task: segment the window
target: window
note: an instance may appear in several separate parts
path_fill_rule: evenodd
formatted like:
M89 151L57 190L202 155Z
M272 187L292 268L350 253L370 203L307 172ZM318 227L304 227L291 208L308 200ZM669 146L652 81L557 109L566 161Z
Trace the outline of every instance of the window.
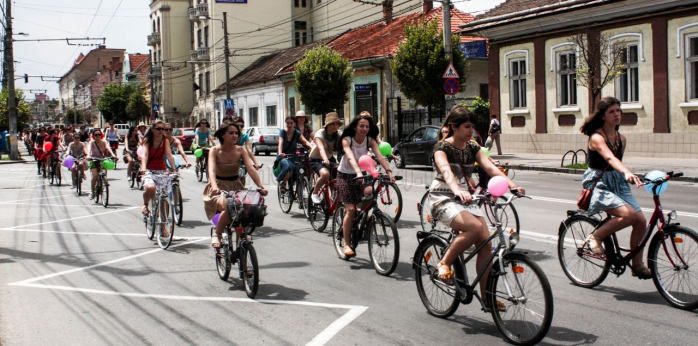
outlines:
M301 43L300 36L300 32L295 32L295 46L299 46L301 45L300 41Z
M258 108L256 107L252 107L248 109L249 111L249 126L251 127L255 127L259 125L258 118Z
M200 29L198 30L197 31L197 39L198 47L202 47L203 46L202 41L202 30Z
M242 117L244 117L244 109L240 108L238 113L237 116Z
M275 126L277 125L276 106L277 105L274 105L270 106L266 106L266 125L269 126Z
M432 140L436 140L438 136L438 130L437 128L433 128L429 127L431 128L427 128L426 135L424 136L424 140L427 141Z
M621 63L626 67L623 70L623 74L618 77L616 83L616 97L622 102L639 102L639 90L638 45L629 45L621 48L619 51Z
M295 20L294 25L295 30L306 30L307 26L307 23L304 21L296 21Z
M479 87L479 95L482 99L487 100L489 100L489 88L488 84L480 84Z
M511 67L510 74L511 85L510 90L510 100L511 108L526 108L526 60L510 60Z
M310 29L310 39L312 43L314 40L314 29L312 26Z
M294 0L294 7L299 7L300 0Z
M302 32L302 44L306 44L307 42L307 32L303 31L305 32Z
M207 96L210 92L211 91L210 86L210 72L206 72L205 75L205 92Z
M698 36L687 37L686 51L686 67L687 77L686 75L687 83L687 95L689 100L698 100Z
M289 103L289 113L287 114L294 115L296 114L296 110L295 97L290 97L288 101Z
M203 96L203 92L204 90L202 89L204 85L203 80L203 74L199 74L198 76L199 84L198 83L199 89L199 97L201 97Z
M205 26L204 29L204 39L203 46L205 47L209 47L209 26Z
M425 129L426 128L420 128L409 135L406 141L407 142L411 142L420 141L424 135Z
M301 3L302 7L305 7L303 8L307 7L307 0L301 0Z
M577 91L576 68L576 53L572 52L564 52L559 54L558 55L558 67L557 71L558 75L558 106L562 106L577 105Z

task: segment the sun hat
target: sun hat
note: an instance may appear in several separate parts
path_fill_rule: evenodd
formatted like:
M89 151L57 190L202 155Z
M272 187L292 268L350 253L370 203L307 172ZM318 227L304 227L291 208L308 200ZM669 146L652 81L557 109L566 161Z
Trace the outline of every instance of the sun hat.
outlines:
M137 127L147 127L145 123L144 122L140 122Z
M326 114L325 124L324 125L325 127L331 124L336 123L340 125L344 124L343 123L339 118L338 114L335 112L331 112Z
M295 117L310 117L310 115L307 115L304 110L300 110L296 113Z

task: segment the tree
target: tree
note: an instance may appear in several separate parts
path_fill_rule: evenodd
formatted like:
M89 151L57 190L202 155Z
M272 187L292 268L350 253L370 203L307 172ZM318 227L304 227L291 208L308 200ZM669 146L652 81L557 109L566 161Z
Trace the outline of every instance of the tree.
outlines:
M20 131L31 122L31 108L28 102L24 100L23 90L19 89L16 91L17 111L17 130ZM9 131L9 117L8 98L9 94L7 88L4 88L0 94L0 131Z
M294 74L296 85L301 101L312 114L325 114L333 110L341 109L347 100L353 77L354 71L348 60L324 44L306 52L305 56L296 64Z
M66 111L65 115L65 119L71 123L76 126L85 122L85 118L82 110L78 110L74 108L70 108Z
M140 118L148 116L150 110L150 106L146 99L144 91L139 88L137 88L131 92L128 98L128 102L126 108L126 113L129 120L134 121L138 121Z
M443 110L445 106L445 96L443 88L444 80L442 76L449 63L445 55L445 51L442 32L438 30L438 22L434 20L430 22L421 20L415 23L407 24L404 29L405 41L400 44L394 58L391 63L391 69L400 86L400 91L408 98L423 106L428 107L431 113L432 106ZM468 65L461 50L455 49L453 53L453 64L460 77L459 81L462 86L467 78ZM452 35L452 43L460 42L460 35Z
M624 73L626 67L623 63L623 53L627 46L624 41L618 41L612 46L608 35L595 32L581 31L569 38L569 41L574 43L579 49L579 62L576 67L576 76L578 85L587 88L592 95L592 100L590 112L594 112L597 100L599 99L603 88L610 83L616 78Z
M141 115L149 113L149 106L145 99L143 92L136 84L132 84L120 85L113 82L104 89L99 99L98 108L102 114L103 118L107 121L112 121L124 123L130 120L137 121Z
M472 103L473 104L469 106L463 101L459 104L469 109L477 118L476 130L482 137L483 141L487 138L489 130L490 122L490 103L489 101L478 96Z

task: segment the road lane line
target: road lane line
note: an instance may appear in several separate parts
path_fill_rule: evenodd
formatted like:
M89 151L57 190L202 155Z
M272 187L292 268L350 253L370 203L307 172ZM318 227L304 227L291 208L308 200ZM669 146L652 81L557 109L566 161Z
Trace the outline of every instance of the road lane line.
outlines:
M324 345L342 329L352 322L368 309L368 307L354 307L347 312L343 316L336 320L329 326L314 338L308 343L305 345L310 346L319 346Z
M528 196L535 200L538 200L558 203L571 204L575 204L575 206L578 201L553 198L538 196ZM682 212L684 211L677 211L677 215L689 217L698 218L698 213ZM653 213L654 212L654 208L642 208L642 211Z
M26 232L49 233L61 234L82 235L91 235L112 236L143 236L145 233L116 233L94 232L84 232L62 231L45 230L27 229L0 228L0 231L13 232Z
M47 199L63 197L68 196L74 195L71 193L69 194L60 195L56 196L44 197L39 198L23 199L18 200L4 201L0 202L0 204L4 204L14 202L18 202L36 200Z
M97 208L103 208L103 206L99 205L95 205L92 203L94 205L85 205L63 204L48 204L40 203L42 204L32 203L16 202L10 203L8 202L3 204L12 205L22 205L41 206L62 207L76 207Z
M30 224L11 227L11 228L15 229L20 227L24 227L42 225L58 223L63 222L70 221L98 216L116 213L135 209L140 207L130 207L124 209L114 210L106 212L88 215L60 220L50 221L39 223Z

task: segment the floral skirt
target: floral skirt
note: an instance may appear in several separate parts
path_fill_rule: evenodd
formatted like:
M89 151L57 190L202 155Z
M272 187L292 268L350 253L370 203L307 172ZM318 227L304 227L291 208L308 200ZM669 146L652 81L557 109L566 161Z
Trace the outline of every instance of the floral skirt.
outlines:
M360 203L363 196L363 190L368 185L358 183L358 181L350 179L357 177L357 174L349 174L338 172L337 175L337 190L339 201L340 203L349 204L356 204Z

